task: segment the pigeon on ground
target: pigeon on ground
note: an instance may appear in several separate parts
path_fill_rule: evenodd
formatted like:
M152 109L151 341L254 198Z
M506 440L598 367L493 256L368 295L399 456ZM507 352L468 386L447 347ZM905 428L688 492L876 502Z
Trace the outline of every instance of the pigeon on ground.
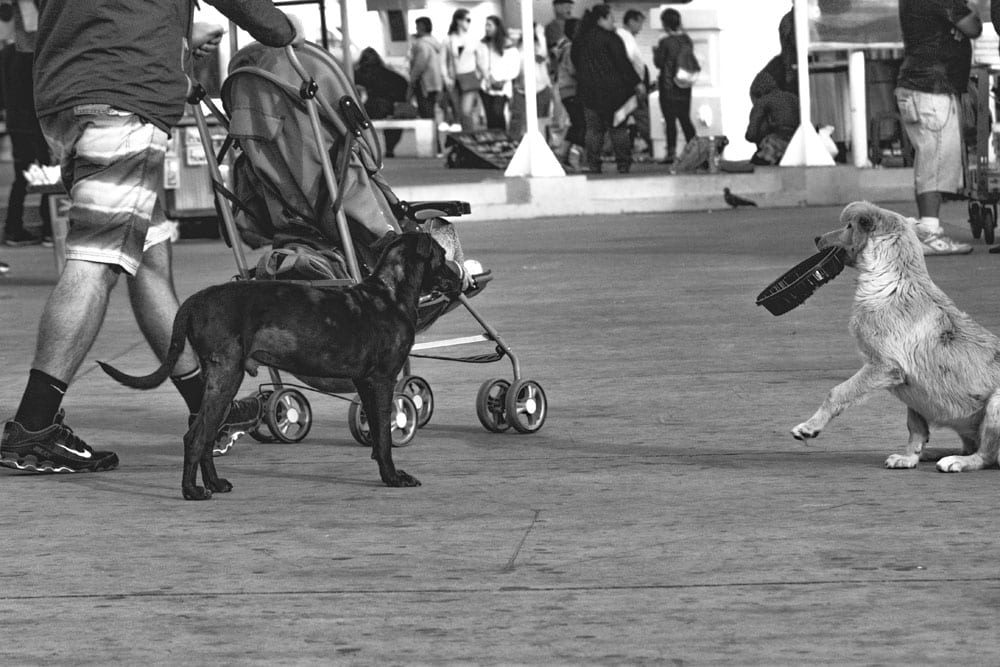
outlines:
M737 195L732 194L729 188L727 186L724 190L724 198L726 203L733 208L744 206L757 207L756 203L748 199L743 198Z

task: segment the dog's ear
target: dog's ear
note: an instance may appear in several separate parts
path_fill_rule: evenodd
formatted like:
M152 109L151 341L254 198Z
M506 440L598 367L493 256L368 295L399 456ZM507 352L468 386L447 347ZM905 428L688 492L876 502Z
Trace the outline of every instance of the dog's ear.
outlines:
M872 232L876 226L876 220L874 216L866 212L860 214L856 219L856 223L859 229L867 233Z

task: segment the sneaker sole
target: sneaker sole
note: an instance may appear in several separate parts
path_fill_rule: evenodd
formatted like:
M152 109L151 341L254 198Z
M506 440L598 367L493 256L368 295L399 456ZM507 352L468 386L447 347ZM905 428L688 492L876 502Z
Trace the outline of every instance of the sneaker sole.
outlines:
M75 469L65 466L58 466L50 461L39 461L33 457L28 457L24 459L10 459L6 458L0 459L0 466L22 471L52 474L66 474L88 472L100 472L114 470L118 465L117 459L105 463L97 462L91 467L79 468Z
M228 434L228 437L224 436L222 437L227 439L224 443L215 445L212 452L214 457L224 456L228 454L236 443L239 438L247 434L245 430L235 430Z

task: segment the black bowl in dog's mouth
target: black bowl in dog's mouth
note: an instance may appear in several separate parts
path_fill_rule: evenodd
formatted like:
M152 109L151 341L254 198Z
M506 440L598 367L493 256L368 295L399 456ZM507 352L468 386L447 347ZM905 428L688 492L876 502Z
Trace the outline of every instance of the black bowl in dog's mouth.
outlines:
M841 273L845 265L846 251L842 248L835 247L822 250L794 267L781 276L759 294L756 299L756 305L762 305L775 316L784 314L805 302L818 288L831 280Z

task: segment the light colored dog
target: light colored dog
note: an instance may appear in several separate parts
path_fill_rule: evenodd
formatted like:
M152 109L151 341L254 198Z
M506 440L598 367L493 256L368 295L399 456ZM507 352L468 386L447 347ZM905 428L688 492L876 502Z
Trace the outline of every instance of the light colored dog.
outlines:
M846 226L817 238L818 248L840 247L846 251L845 263L858 269L859 274L850 327L866 363L852 378L834 387L816 413L807 421L792 428L793 437L802 440L816 437L832 418L880 389L886 389L906 404L909 441L903 454L893 454L884 462L887 468L915 468L929 439L928 423L956 430L963 443L963 455L947 456L936 462L940 472L958 472L996 465L1000 443L1000 340L958 308L930 279L912 221L864 201L848 205L840 216Z

